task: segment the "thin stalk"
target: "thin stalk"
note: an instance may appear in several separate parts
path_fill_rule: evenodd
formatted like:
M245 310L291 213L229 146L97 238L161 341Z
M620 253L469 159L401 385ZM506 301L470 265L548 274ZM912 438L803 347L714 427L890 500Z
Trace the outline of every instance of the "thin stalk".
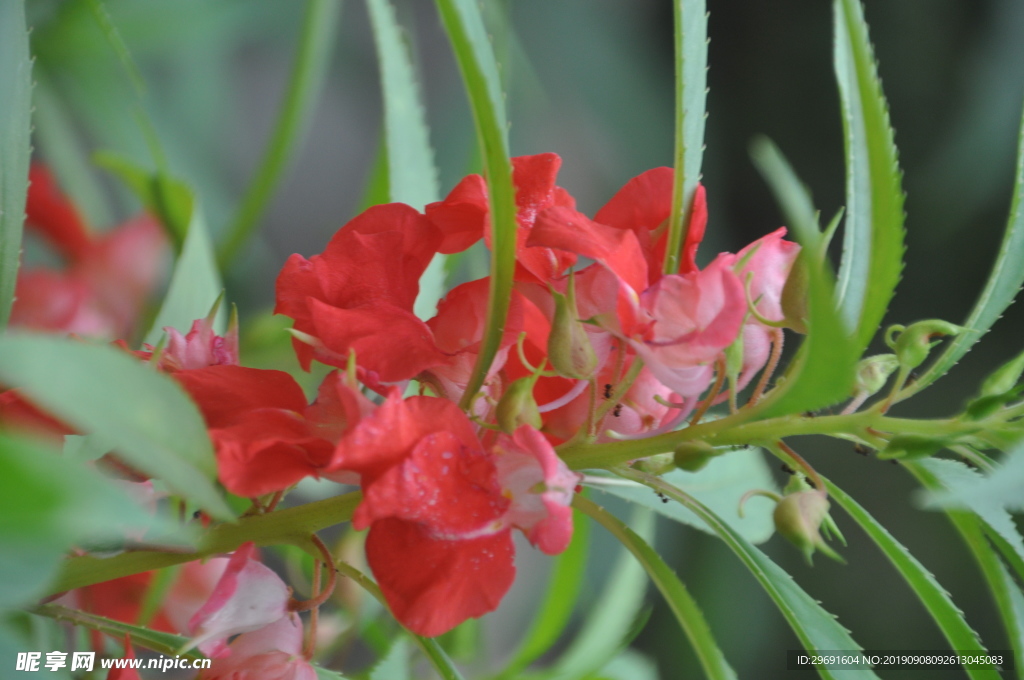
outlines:
M341 5L341 0L308 0L298 44L298 49L287 90L276 124L259 168L217 253L218 266L224 272L253 233L298 145L313 111L323 84L332 52Z

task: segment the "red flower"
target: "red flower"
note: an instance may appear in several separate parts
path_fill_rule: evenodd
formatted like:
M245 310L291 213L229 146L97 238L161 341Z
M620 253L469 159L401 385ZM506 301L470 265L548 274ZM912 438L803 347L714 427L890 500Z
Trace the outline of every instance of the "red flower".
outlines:
M510 437L502 434L491 451L485 451L467 417L450 401L425 396L402 400L396 389L376 412L362 421L338 446L334 466L361 474L364 497L352 520L356 529L370 528L366 549L368 561L395 616L407 627L422 635L437 636L470 617L477 617L495 609L514 579L512 527L520 528L542 550L552 553L563 551L571 535L571 519L567 506L578 477L564 466L542 435L525 426Z
M404 204L390 204L372 207L348 223L332 238L323 254L307 259L297 254L290 257L278 277L276 312L295 319L295 329L308 336L315 344L295 340L293 344L301 364L307 371L313 358L330 365L345 367L350 351L354 351L360 368L369 373L366 377L371 384L403 381L445 360L445 355L435 346L430 330L412 311L419 288L419 280L442 240L440 231L414 209Z
M527 243L536 218L545 209L556 206L574 208L575 200L563 189L554 183L561 164L561 158L552 152L512 158L513 182L516 190L517 224L517 263L515 279L527 281L549 281L575 262L575 258L571 253L542 248L528 248ZM490 246L491 230L486 182L480 175L470 175L463 179L444 200L425 206L426 216L445 234L439 252L452 253L464 250L483 237Z
M140 216L100 235L90 234L77 210L60 191L48 170L36 163L30 170L30 185L26 209L26 225L41 234L67 264L61 271L40 267L25 267L19 273L11 320L13 324L38 330L110 337L126 337L131 335L147 298L160 278L162 262L167 251L167 240L157 222L148 216Z
M308 476L320 477L330 463L337 440L373 407L338 371L330 373L320 387L317 402L308 406L302 388L285 372L222 365L174 372L174 377L183 385L201 408L215 446L219 478L228 490L240 496L254 497L284 489Z

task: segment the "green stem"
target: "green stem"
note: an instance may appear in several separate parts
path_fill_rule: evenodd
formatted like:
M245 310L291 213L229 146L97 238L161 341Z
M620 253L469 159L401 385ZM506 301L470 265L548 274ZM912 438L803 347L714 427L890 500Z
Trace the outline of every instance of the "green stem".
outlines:
M604 509L581 495L575 495L572 506L585 513L603 526L631 552L645 569L653 582L661 592L693 647L707 677L716 680L735 680L735 673L729 666L717 644L699 607L684 585L658 554L641 538L622 522Z
M461 72L472 110L487 181L492 229L489 289L485 328L478 356L460 404L464 410L470 410L499 348L510 303L516 256L516 210L503 100L497 66L478 7L473 0L437 0L437 6Z
M225 271L257 226L259 218L269 203L274 189L297 148L297 143L311 116L325 77L332 51L341 4L340 0L310 0L307 4L296 57L287 91L275 127L258 171L241 203L227 236L218 251L218 261L221 271Z
M51 595L137 573L183 563L217 554L231 552L250 540L261 546L285 543L303 546L308 543L310 535L330 526L349 520L361 499L361 494L354 492L309 504L245 518L234 524L220 524L205 534L194 552L167 552L145 551L126 552L114 557L102 559L90 556L72 557L65 562L47 594Z

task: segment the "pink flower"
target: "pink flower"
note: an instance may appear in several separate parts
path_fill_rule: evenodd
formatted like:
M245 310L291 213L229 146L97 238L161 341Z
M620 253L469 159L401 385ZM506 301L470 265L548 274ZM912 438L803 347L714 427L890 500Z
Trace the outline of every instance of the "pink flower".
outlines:
M215 658L210 668L202 671L196 680L316 680L316 671L302 655L303 629L298 616L294 612L258 630L240 635L224 650L225 655Z
M256 547L251 542L242 545L232 554L222 574L209 598L191 618L188 623L188 632L192 638L189 645L198 647L207 655L216 656L224 652L228 638L234 635L257 630L284 618L288 612L287 607L291 594L290 590L275 572L251 557Z
M217 336L213 329L213 318L194 320L189 332L184 336L174 328L165 326L164 330L168 333L168 341L161 357L161 369L165 371L194 369L218 365L239 365L238 333L237 324L233 324L228 330L225 336Z

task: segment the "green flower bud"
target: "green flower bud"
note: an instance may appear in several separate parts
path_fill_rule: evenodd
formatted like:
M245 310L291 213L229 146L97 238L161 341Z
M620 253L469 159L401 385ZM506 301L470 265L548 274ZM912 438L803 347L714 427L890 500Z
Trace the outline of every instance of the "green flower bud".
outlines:
M583 325L579 320L575 297L574 277L570 276L567 296L552 290L555 306L555 314L547 345L548 358L552 366L560 375L575 379L589 379L597 369L598 360Z
M855 394L869 396L874 394L883 388L890 376L899 366L899 358L894 354L881 354L864 358L859 363L857 372Z
M1016 387L1024 371L1024 353L1018 356L1003 365L987 377L983 383L980 390L981 396L986 397L1006 394Z
M786 496L777 504L773 514L773 519L777 532L795 545L804 555L807 561L811 563L813 553L817 550L834 559L842 562L842 558L829 547L819 533L819 529L828 516L829 503L824 494L813 490L795 492Z
M683 443L676 448L672 455L676 467L689 472L697 472L705 467L712 458L720 454L715 448L703 441L697 440Z
M536 381L534 377L530 376L515 381L506 389L499 402L496 411L498 425L505 432L510 434L523 425L528 425L539 430L543 424L533 392L533 388Z
M918 435L896 435L889 442L878 454L878 459L902 459L913 460L932 456L945 446L946 440L942 438L934 438Z
M937 342L932 342L933 338L941 336L956 335L963 331L962 327L941 320L933 319L914 323L910 327L892 326L887 333L886 342L895 352L901 366L906 370L910 370L922 364L927 358L931 350ZM898 336L892 339L893 331L900 331Z
M633 464L633 467L653 475L659 476L671 471L676 468L673 455L672 453L657 454L637 461Z

